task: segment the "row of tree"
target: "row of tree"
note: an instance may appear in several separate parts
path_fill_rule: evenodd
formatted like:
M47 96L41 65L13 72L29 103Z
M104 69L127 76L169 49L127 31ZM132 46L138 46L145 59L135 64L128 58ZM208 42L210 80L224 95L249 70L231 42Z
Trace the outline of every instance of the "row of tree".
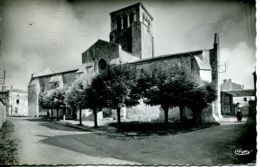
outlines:
M217 98L216 91L211 84L200 80L193 75L193 72L181 65L175 64L165 70L159 66L154 66L144 70L137 70L136 68L126 65L109 66L98 74L92 77L91 82L89 76L83 74L68 88L56 88L40 94L40 103L43 108L50 109L53 116L53 109L57 109L57 117L59 117L58 111L67 107L74 111L79 110L80 125L82 122L82 110L87 108L93 110L94 122L94 126L98 127L97 118L97 114L98 110L106 107L117 110L118 130L120 125L120 111L122 106L131 107L137 105L141 98L147 105L160 105L165 114L165 123L168 124L168 114L169 108L178 106L180 110L181 119L183 119L183 112L185 107L189 108L193 111L195 120L200 122L201 118L201 111Z

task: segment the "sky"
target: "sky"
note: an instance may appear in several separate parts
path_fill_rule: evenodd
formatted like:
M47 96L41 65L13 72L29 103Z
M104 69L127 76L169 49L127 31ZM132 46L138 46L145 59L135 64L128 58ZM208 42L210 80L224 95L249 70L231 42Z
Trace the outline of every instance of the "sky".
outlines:
M81 54L100 38L109 41L110 23L110 17L109 13L119 9L141 1L154 18L153 24L152 22L155 50L155 56L205 49L209 49L213 48L214 33L217 32L220 38L220 62L221 68L220 79L231 79L236 83L244 85L247 90L253 88L253 79L252 74L255 70L255 64L256 60L255 51L255 5L236 0L202 0L198 1L190 0L152 0L106 0L100 1L60 0L5 0L2 9L2 45L0 61L0 69L6 69L6 85L13 85L14 88L26 89L32 74L50 68L57 72L79 68L81 61Z

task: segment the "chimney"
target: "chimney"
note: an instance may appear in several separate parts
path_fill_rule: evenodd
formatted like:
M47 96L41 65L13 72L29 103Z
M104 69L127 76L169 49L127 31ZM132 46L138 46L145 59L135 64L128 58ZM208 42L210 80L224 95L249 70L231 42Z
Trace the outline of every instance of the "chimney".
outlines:
M226 83L228 81L225 79L224 78L223 83Z
M229 82L232 83L232 79L229 79Z
M215 33L214 36L214 45L218 45L219 43L219 37L217 33Z

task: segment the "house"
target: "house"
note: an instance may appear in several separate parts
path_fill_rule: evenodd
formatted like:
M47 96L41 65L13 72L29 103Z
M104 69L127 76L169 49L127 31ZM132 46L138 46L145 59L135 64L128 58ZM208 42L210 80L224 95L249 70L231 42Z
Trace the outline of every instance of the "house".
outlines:
M222 115L235 115L236 113L236 109L239 102L239 107L240 107L243 114L244 115L251 115L255 114L255 90L253 89L244 89L244 85L241 85L232 81L231 79L225 79L221 85L220 84L221 96L221 111Z

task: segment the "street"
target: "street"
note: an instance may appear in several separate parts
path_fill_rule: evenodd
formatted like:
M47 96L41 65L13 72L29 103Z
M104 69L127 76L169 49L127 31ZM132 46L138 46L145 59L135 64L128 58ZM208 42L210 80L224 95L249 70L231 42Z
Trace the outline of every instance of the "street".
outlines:
M57 142L62 145L70 145L76 148L81 148L83 143L76 143L65 136L70 136L83 135L89 132L78 131L70 128L52 124L52 123L39 120L35 119L18 118L14 118L9 117L8 120L12 122L15 126L15 131L14 135L18 140L18 163L21 164L132 164L135 162L126 161L118 159L107 157L101 157L94 155L89 155L85 154L75 151L50 144L45 143L44 140L50 139L51 142ZM56 137L64 138L66 140L55 140ZM96 149L92 147L86 148L90 150ZM85 148L88 146L84 145L83 147Z
M213 164L236 164L253 162L255 157L255 134L254 123L235 124L223 125L180 134L159 136L155 135L135 138L131 137L112 137L105 134L96 134L92 132L86 132L77 130L52 123L52 122L34 119L20 118L16 118L12 117L7 119L15 125L15 130L14 134L18 141L18 160L19 164L135 164L139 163L152 164L204 164L208 165ZM234 150L248 150L250 155L236 155Z

